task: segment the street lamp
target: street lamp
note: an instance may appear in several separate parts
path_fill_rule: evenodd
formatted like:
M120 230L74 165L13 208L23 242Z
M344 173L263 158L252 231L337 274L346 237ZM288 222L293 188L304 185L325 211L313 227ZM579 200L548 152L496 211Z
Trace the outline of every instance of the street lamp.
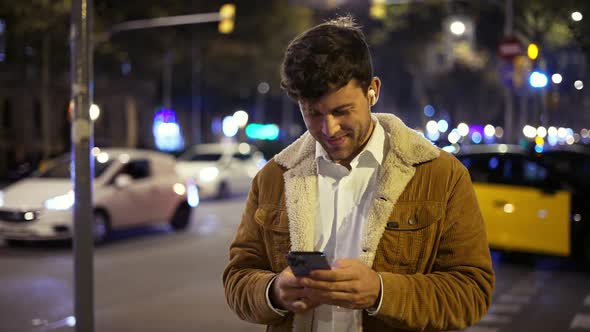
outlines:
M578 22L582 20L583 19L583 15L580 12L576 11L574 12L572 12L571 17L573 21Z
M449 27L449 28L451 32L452 33L457 36L461 36L465 33L466 29L466 27L464 23L461 21L457 20L452 22L451 23Z

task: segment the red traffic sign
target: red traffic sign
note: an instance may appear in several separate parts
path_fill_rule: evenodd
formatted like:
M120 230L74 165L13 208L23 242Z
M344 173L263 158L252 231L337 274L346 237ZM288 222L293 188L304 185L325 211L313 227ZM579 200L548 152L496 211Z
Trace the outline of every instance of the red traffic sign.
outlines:
M507 60L510 60L519 55L524 55L524 48L520 41L514 37L506 37L500 42L498 50L501 57Z

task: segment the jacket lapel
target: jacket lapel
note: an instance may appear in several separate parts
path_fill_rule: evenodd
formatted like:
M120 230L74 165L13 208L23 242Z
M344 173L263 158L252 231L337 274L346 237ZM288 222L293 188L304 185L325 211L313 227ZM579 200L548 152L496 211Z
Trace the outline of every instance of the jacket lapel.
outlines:
M363 238L363 252L360 258L367 266L372 266L376 250L390 215L399 197L415 173L415 164L435 159L439 154L438 149L414 131L406 127L401 120L390 114L374 114L391 139L385 141L387 154L378 175L378 186L375 191L366 226L366 234ZM313 241L314 237L316 216L318 206L317 167L315 159L315 139L307 132L297 140L273 158L276 162L288 170L284 173L286 207L289 219L289 228L292 251L311 251L314 247ZM310 331L313 320L313 310L302 315L296 314L293 321L293 331Z

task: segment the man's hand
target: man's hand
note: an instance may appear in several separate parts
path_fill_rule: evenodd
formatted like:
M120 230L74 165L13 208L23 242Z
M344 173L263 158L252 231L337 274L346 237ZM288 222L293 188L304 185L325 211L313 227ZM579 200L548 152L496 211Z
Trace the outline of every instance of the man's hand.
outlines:
M308 310L315 308L318 304L305 297L305 291L300 282L300 278L297 278L293 273L290 267L285 268L273 282L271 286L269 296L272 304L279 309L288 310L297 313L302 313Z
M340 259L336 263L332 270L316 270L311 272L310 276L301 279L300 284L305 287L303 292L298 292L299 296L309 300L313 303L334 305L350 309L364 309L371 308L377 302L381 289L380 279L377 273L369 267L358 260L350 259Z

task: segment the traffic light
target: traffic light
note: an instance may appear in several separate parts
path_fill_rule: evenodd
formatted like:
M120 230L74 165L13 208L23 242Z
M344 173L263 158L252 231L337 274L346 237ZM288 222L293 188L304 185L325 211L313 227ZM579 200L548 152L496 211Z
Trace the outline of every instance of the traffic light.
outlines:
M236 9L234 3L229 3L221 6L219 11L220 19L218 27L218 31L223 34L228 34L232 32L234 28L234 21Z
M381 20L385 18L387 13L386 2L385 0L373 0L371 1L370 12L370 16L375 19L381 19Z
M537 45L533 43L532 43L528 45L527 52L528 57L532 60L536 60L539 54L539 49Z

